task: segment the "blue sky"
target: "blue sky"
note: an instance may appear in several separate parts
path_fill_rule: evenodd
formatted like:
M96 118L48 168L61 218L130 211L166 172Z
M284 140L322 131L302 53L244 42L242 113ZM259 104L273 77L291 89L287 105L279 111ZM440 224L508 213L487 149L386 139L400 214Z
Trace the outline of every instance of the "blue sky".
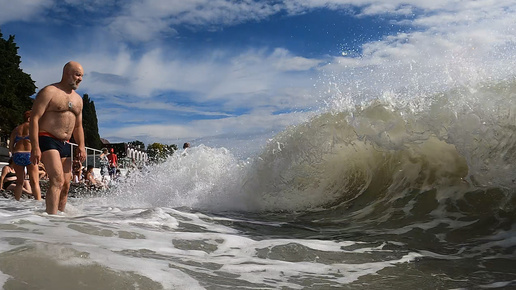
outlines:
M139 140L145 143L156 142L181 144L186 141L207 142L217 145L235 144L243 140L262 140L290 125L299 123L332 102L346 103L347 97L358 95L357 91L375 93L410 89L431 90L488 78L505 78L514 74L516 30L515 19L516 2L503 0L454 1L440 0L373 1L365 0L236 1L216 0L145 0L107 1L0 0L0 28L5 38L15 34L24 72L31 74L39 89L48 84L59 81L62 67L69 60L79 61L85 69L85 77L78 91L81 95L87 92L96 105L101 136L112 142Z

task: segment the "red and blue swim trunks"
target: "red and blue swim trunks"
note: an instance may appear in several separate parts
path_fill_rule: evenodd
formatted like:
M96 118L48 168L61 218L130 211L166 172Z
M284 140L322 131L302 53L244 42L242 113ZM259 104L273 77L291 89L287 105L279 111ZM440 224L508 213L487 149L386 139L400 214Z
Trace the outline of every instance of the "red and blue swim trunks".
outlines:
M72 145L67 141L60 140L55 137L51 134L47 132L39 132L39 145L41 152L44 152L50 150L57 150L59 153L61 158L64 158L71 157L71 147Z

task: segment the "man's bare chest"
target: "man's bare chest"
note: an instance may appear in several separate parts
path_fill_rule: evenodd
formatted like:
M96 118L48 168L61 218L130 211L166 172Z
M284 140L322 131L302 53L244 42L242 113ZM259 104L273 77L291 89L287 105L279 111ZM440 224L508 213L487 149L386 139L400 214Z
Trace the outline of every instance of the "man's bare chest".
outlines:
M50 101L48 109L49 111L60 112L70 112L76 115L78 114L81 109L81 103L79 102L74 98L73 97L64 95L66 96L62 96L55 98L53 98L51 102Z

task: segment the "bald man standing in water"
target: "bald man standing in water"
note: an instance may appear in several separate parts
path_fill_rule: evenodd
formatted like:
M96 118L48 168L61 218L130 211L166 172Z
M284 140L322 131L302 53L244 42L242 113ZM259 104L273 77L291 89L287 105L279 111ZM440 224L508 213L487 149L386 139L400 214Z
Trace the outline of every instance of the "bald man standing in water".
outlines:
M86 158L83 126L82 125L82 114L83 102L81 97L75 92L83 78L83 68L79 63L71 61L64 66L61 81L44 87L36 96L32 109L29 134L32 147L31 156L31 162L36 165L41 161L45 166L49 179L49 187L46 194L46 213L55 215L58 211L64 211L66 204L72 176L71 171L71 146L68 142L72 135L78 146L78 156L82 163Z

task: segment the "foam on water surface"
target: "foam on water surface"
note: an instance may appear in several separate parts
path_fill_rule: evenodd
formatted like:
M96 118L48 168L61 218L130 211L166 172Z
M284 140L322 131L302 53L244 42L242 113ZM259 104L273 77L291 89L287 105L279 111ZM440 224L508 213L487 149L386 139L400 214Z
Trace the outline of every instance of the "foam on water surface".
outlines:
M23 263L33 260L45 264L38 271L57 271L64 268L85 272L85 280L94 279L93 275L104 268L112 275L120 275L120 286L139 277L146 277L167 289L182 287L200 288L213 279L219 279L220 285L230 284L253 287L278 287L299 288L299 284L291 282L289 277L300 276L330 284L349 283L364 275L375 273L384 268L409 261L417 257L417 253L397 254L384 260L354 261L353 254L375 252L391 252L387 250L349 241L325 241L306 239L280 239L272 238L256 239L242 235L239 231L223 224L232 222L231 218L212 218L206 215L165 208L139 209L102 208L92 205L86 209L73 206L73 213L58 217L39 214L29 211L22 205L10 200L0 200L3 209L11 204L11 216L3 215L0 226L4 234L1 240L0 269L5 277L10 277L16 281L29 279L13 270L25 267ZM31 281L35 285L42 285L36 274ZM4 278L4 284L8 286L15 282L7 282L8 278ZM26 267L25 272L37 271L30 267ZM358 247L352 250L344 250L350 247ZM342 257L338 260L335 255ZM149 281L141 283L154 283Z

